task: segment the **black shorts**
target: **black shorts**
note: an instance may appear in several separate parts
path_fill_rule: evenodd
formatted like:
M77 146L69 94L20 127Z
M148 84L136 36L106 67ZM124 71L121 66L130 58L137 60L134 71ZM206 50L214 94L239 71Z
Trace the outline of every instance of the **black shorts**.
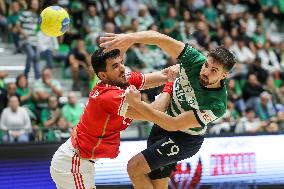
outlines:
M174 171L178 161L191 157L197 153L201 147L202 143L203 143L204 137L199 135L192 135L179 131L170 132L163 129L158 126L154 125L152 129L149 137L147 143L147 149L141 152L144 156L148 164L151 169L149 176L152 180L164 178L169 177L172 171Z

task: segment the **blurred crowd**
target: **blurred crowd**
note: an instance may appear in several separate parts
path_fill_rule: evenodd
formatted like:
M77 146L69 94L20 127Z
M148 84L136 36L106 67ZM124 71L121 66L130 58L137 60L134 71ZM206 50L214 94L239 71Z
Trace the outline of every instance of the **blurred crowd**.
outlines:
M26 61L24 73L19 75L14 82L5 83L5 78L10 72L0 71L0 127L1 131L0 138L5 142L40 140L54 141L68 138L72 129L79 120L83 110L83 105L79 103L76 91L80 91L82 86L86 86L87 93L96 83L98 78L89 75L87 67L90 63L90 56L98 47L98 38L105 33L126 33L147 30L156 30L193 46L204 54L218 46L223 45L234 53L238 62L228 80L228 109L223 118L216 121L209 127L209 134L238 133L276 133L284 131L284 4L283 0L171 0L167 1L157 0L57 0L44 1L36 0L0 0L0 31L2 43L12 43L14 47L14 54L20 53L26 55ZM130 48L125 56L126 70L147 73L176 64L177 60L173 59L156 47L139 44ZM40 11L47 6L57 4L67 9L70 15L71 21L70 27L64 35L57 38L44 35L40 30L38 23ZM61 64L62 78L69 78L73 82L70 90L64 91L61 81L53 76L54 64ZM151 102L160 91L160 87L144 91L142 96L144 101ZM68 102L62 103L58 99L67 93ZM40 71L39 60L44 60L47 65ZM32 65L34 73L29 72ZM30 80L32 74L34 74L34 80Z

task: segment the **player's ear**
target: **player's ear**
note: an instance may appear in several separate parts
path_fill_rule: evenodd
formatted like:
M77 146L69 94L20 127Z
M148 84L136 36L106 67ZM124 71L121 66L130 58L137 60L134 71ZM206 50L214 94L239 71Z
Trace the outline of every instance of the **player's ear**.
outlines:
M222 80L228 77L229 76L229 72L224 72L222 75Z
M105 80L107 77L106 72L100 72L99 71L98 76L101 80Z

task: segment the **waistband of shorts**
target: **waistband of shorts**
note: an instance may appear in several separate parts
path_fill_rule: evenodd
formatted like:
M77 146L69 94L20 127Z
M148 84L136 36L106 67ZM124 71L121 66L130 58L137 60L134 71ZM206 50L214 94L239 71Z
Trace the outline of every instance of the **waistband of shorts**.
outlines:
M70 137L67 141L67 145L69 145L72 149L73 152L78 155L79 158L83 160L86 160L94 164L96 161L95 160L82 158L77 151L76 147L75 149L71 141L71 139Z

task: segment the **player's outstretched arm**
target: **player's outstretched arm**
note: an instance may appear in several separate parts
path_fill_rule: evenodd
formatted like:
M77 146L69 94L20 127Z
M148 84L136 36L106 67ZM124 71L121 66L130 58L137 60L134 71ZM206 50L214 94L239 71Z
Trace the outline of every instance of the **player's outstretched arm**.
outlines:
M179 65L177 64L178 65L171 66L160 71L152 72L154 73L149 73L145 74L145 85L144 83L143 89L146 89L155 87L160 86L163 84L164 84L169 81L172 82L174 82L177 77L179 73Z
M174 58L177 58L180 54L184 48L185 44L182 42L176 40L168 36L152 30L148 30L150 31L143 31L134 33L124 34L118 34L108 33L104 35L106 36L100 37L100 43L101 41L100 47L102 47L106 48L106 51L110 51L114 49L120 49L121 53L124 54L130 46L131 46L136 43L140 43L152 45L156 45L162 49L164 51Z
M163 112L165 111L169 104L171 96L169 93L166 92L162 92L158 97L153 103L149 104L148 105L152 108L157 110ZM125 117L136 120L148 121L147 117L139 111L134 108L130 106L129 106L125 115Z
M132 89L130 89L126 96L127 101L130 105L133 108L137 111L148 121L150 121L158 125L162 128L169 131L173 131L182 130L190 128L201 127L195 116L194 112L192 111L188 111L181 114L176 117L172 117L151 107L151 105L141 101L141 95L138 90Z
M171 98L173 87L173 81L175 78L175 76L171 82L167 82L163 89L161 94L159 94L155 101L150 104L150 106L154 109L158 110L164 113L169 105ZM134 108L130 106L128 106L126 117L133 119L147 121L146 117L137 110ZM126 92L127 94L127 91Z

